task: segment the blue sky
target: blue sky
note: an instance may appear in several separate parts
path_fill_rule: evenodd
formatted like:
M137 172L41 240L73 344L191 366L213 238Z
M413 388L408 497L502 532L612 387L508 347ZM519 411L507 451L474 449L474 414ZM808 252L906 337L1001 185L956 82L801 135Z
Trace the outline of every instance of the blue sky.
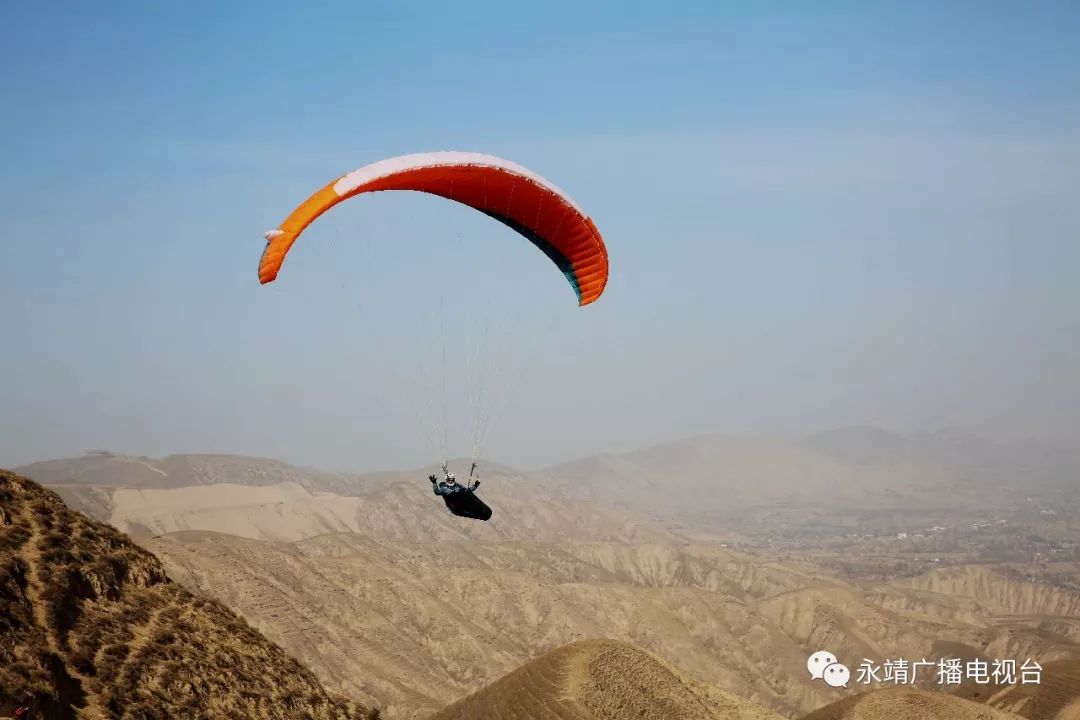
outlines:
M1080 260L1080 8L1072 2L834 3L544 3L178 3L0 4L0 183L7 225L0 247L3 352L0 356L0 466L103 448L142 454L205 451L267 455L324 467L361 469L422 463L433 453L416 430L416 413L441 416L441 392L419 390L442 375L438 327L447 335L451 450L469 453L465 360L485 326L513 388L483 450L491 456L528 466L700 432L795 432L854 422L907 430L954 424L1001 435L1080 438L1080 304L1075 279ZM305 194L343 172L386 156L435 149L477 150L507 157L552 179L590 211L610 245L613 277L602 300L583 310L536 250L493 222L438 199L410 195L366 197L325 217L304 236L275 284L260 288L254 275L262 239Z

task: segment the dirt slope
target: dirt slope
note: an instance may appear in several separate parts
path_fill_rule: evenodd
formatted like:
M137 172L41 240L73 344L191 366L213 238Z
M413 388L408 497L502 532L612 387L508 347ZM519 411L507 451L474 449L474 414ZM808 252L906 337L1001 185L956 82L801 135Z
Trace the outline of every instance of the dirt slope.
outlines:
M631 642L672 661L703 680L790 712L816 707L829 698L818 685L804 680L806 651L754 609L755 596L787 591L815 580L795 570L742 559L722 550L611 543L449 542L416 544L394 543L356 534L329 535L294 544L268 543L206 533L179 533L145 541L164 561L172 577L223 601L315 670L324 681L358 699L379 704L393 718L418 718L495 680L540 652L583 638L604 636Z
M217 602L197 597L170 581L158 560L115 530L67 509L57 495L11 472L0 472L0 716L12 714L19 704L33 708L33 717L59 720L121 718L365 718L369 714L360 706L327 692L310 672Z
M540 653L584 637L612 637L638 645L713 684L793 717L829 702L837 695L805 677L806 653L824 647L845 658L1032 657L1046 663L1078 655L1080 612L1077 593L1008 578L982 567L953 568L894 583L845 581L790 557L769 561L692 543L620 512L573 498L618 490L620 499L633 498L642 479L641 508L656 503L654 480L706 502L741 472L747 480L736 489L756 497L806 501L832 482L865 483L869 501L890 499L893 483L911 474L932 488L964 481L921 469L936 458L882 433L846 432L799 442L706 438L600 459L575 482L533 482L502 468L484 476L481 492L497 510L490 523L466 522L443 513L421 473L383 473L348 498L268 469L255 472L252 459L227 456L176 456L149 463L176 481L199 467L200 484L187 487L64 486L113 522L139 536L181 584L219 599L313 669L331 688L378 706L393 720L420 717L500 677ZM138 461L112 457L108 462L144 468Z
M802 720L1019 720L1019 716L947 694L904 688L876 690L846 698L806 715Z
M987 699L987 704L995 708L1009 711L1031 720L1080 720L1080 661L1067 660L1045 664L1039 684L1016 685L997 692Z
M539 653L582 638L603 636L633 643L679 666L702 680L793 717L829 702L836 693L806 678L805 659L813 649L827 648L841 657L858 659L968 657L1038 658L1043 664L1078 653L1077 646L1045 625L1039 616L1000 618L976 602L897 584L853 585L792 562L770 562L711 546L590 542L466 541L398 542L356 533L327 535L295 543L268 543L209 533L185 532L144 540L177 580L221 600L313 669L326 682L360 700L381 705L391 718L417 718L492 682Z
M695 682L646 652L630 644L609 640L585 640L561 647L519 668L492 684L435 714L430 720L683 720L780 720L779 716L750 702Z
M897 584L904 584L917 590L924 590L957 598L972 599L989 610L1004 615L1039 615L1051 617L1080 617L1080 592L1051 587L1047 585L1006 579L992 568L983 566L960 566L939 569Z
M569 502L540 498L519 476L492 473L483 478L480 495L496 509L496 515L487 523L465 523L447 514L441 500L433 495L424 474L411 475L409 482L395 481L352 497L313 489L292 481L260 485L229 482L166 488L74 485L51 486L69 505L134 536L191 530L203 530L273 541L295 541L329 533L361 531L389 539L419 541L520 539L553 540L568 538L584 540L618 540L632 543L669 541L673 538L644 522L632 520L623 513L582 502Z

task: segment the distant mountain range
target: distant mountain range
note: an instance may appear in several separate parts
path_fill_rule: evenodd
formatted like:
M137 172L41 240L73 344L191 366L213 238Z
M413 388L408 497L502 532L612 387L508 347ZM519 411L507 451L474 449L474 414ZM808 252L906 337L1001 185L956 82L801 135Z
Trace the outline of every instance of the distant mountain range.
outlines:
M1080 452L995 443L953 430L904 436L874 428L851 427L793 439L726 436L703 436L616 455L596 455L529 473L485 462L480 465L481 478L516 478L510 492L526 497L542 496L552 500L587 501L657 519L690 521L761 507L934 508L991 506L1014 503L1025 494L1080 485ZM78 487L160 489L220 484L264 486L292 483L310 491L360 497L400 482L419 483L438 468L346 474L299 468L277 460L227 455L174 455L159 459L95 452L79 458L44 461L14 469L46 485L68 486L65 496L77 506L101 509L101 492L78 491ZM468 472L468 461L458 460L451 465L460 472Z

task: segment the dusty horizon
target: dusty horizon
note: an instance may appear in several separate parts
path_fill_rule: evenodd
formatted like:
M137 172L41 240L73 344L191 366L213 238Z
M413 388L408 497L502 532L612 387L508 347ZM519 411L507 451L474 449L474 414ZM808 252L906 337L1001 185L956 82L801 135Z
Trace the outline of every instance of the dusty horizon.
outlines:
M729 432L707 432L606 449L555 459L536 465L516 464L497 457L482 457L477 460L484 467L498 467L526 473L539 473L552 468L598 457L615 456L706 439L757 440L796 443L835 433L876 436L880 439L914 440L931 436L945 436L961 440L1038 454L1080 454L1074 445L1049 437L1011 437L971 432L964 428L951 426L903 432L872 425L844 425L821 428L805 432L777 433ZM384 472L420 472L439 465L439 459L401 466L337 467L297 461L288 457L223 451L201 451L197 449L185 449L153 455L116 448L89 448L80 453L61 457L41 457L17 464L0 464L2 468L17 469L45 462L74 459L98 454L159 460L171 456L213 456L246 457L283 463L294 467L321 472L362 475ZM466 454L449 455L448 461L453 467L467 466L472 459Z

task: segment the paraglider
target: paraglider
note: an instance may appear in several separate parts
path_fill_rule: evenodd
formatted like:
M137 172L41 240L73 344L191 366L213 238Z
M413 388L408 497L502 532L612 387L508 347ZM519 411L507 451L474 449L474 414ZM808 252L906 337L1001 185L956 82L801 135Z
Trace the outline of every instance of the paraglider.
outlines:
M556 265L574 290L580 307L596 302L605 289L609 271L606 245L591 218L563 191L535 173L515 163L489 155L467 152L433 152L401 156L376 162L339 177L319 189L293 210L279 227L264 234L266 242L259 264L259 280L263 285L276 280L286 256L305 229L335 205L354 196L383 191L415 191L435 195L468 206L504 224L536 246ZM434 493L441 497L454 515L487 521L493 511L473 494L480 481L460 486L452 473L446 473L443 482L430 475ZM479 417L474 437L472 480L484 427ZM443 472L447 456L443 447Z
M444 479L439 482L434 474L428 476L434 494L442 497L449 511L456 516L486 521L490 519L493 511L474 494L480 483L479 479L475 479L470 483L466 485L457 482L455 474L447 471L444 465ZM472 479L477 464L473 463L470 479Z
M396 190L418 191L444 197L477 210L506 225L538 247L563 272L582 306L592 303L602 295L608 276L608 255L603 239L589 216L561 190L546 180L525 168L494 156L465 152L435 152L400 156L368 165L338 178L317 191L295 209L277 229L264 233L267 243L259 264L259 278L262 285L276 280L286 255L302 232L321 215L342 201L363 193Z

